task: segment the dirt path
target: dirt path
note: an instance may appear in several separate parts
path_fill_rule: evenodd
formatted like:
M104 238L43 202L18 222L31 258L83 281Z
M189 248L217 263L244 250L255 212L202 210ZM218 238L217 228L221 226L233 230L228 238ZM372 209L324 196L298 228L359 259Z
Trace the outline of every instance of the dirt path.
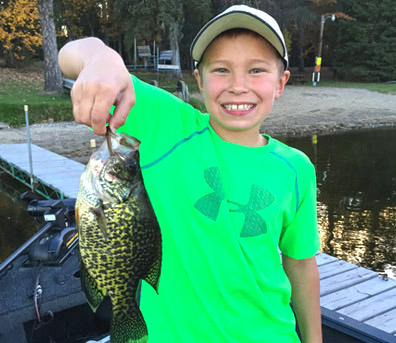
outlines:
M389 95L357 89L350 89L317 87L287 86L285 92L281 98L275 102L273 111L263 124L262 131L274 136L293 135L325 134L354 129L358 129L396 126L396 95ZM98 145L103 141L102 137L95 136L87 127L69 122L65 123L37 124L31 126L31 138L33 143L40 146L78 161L85 163L92 151L90 147L90 140L95 138ZM0 124L0 144L17 143L26 143L26 133L25 128L12 129Z

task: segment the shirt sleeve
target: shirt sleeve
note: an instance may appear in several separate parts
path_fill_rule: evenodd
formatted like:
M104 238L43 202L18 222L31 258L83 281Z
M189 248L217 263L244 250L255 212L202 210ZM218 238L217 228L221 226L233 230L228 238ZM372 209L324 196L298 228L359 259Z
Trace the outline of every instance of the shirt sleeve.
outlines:
M320 248L320 241L318 232L317 219L316 192L316 179L314 166L310 162L305 164L304 169L297 174L297 178L299 203L294 218L287 226L283 228L280 240L280 249L283 254L295 259L302 259L309 258L315 255Z

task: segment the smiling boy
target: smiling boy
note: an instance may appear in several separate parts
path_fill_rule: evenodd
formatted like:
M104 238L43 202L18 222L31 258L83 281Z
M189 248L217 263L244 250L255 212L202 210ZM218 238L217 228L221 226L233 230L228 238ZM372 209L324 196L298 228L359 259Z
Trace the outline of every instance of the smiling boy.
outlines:
M259 35L250 31L237 29L232 31L227 31L217 38L209 45L201 62L202 67L195 70L195 75L204 98L206 107L210 115L210 123L213 129L225 140L239 144L250 146L261 146L266 144L266 138L259 133L260 126L271 110L274 100L280 96L289 77L289 72L280 73L279 60L273 47Z
M289 77L287 52L283 36L276 21L265 12L241 5L231 7L207 23L196 36L191 49L197 68L194 72L208 112L203 114L163 90L147 85L128 73L120 57L97 39L92 38L69 43L61 51L59 57L60 66L66 75L77 79L72 91L73 110L76 121L89 125L98 134L105 134L105 123L140 140L140 162L146 188L160 224L163 240L163 261L158 295L144 282L141 297L141 308L149 331L149 342L211 342L215 343L242 342L292 343L300 341L295 330L295 320L290 304L291 298L304 343L321 343L321 329L318 272L314 255L320 249L316 221L316 192L314 168L305 155L260 132L260 126L271 110L274 101L281 96ZM114 103L116 107L113 116L107 114Z

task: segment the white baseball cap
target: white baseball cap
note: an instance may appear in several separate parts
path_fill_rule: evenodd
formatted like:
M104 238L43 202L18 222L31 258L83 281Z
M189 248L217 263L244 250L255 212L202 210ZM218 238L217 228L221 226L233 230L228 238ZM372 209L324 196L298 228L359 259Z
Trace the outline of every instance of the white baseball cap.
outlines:
M198 33L194 39L190 49L191 55L197 67L206 49L215 38L222 33L228 30L236 28L248 29L260 35L268 41L272 45L282 58L286 69L288 68L288 58L286 46L284 38L279 26L275 19L268 14L260 10L244 5L235 5L230 7L209 21Z

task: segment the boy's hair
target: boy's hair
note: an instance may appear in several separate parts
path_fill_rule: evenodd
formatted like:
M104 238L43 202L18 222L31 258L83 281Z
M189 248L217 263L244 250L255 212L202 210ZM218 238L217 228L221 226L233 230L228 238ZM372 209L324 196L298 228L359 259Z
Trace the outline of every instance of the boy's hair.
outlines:
M202 56L201 60L196 66L201 77L202 79L203 73L203 66L205 59L206 52L211 45L216 41L221 38L236 38L242 35L250 35L256 37L258 37L264 39L262 36L255 32L247 29L241 28L235 28L223 32L216 37L210 44L206 49ZM277 58L278 68L279 75L281 76L285 70L284 60L283 59L279 54L275 48L270 44L272 49L273 49L276 54Z

